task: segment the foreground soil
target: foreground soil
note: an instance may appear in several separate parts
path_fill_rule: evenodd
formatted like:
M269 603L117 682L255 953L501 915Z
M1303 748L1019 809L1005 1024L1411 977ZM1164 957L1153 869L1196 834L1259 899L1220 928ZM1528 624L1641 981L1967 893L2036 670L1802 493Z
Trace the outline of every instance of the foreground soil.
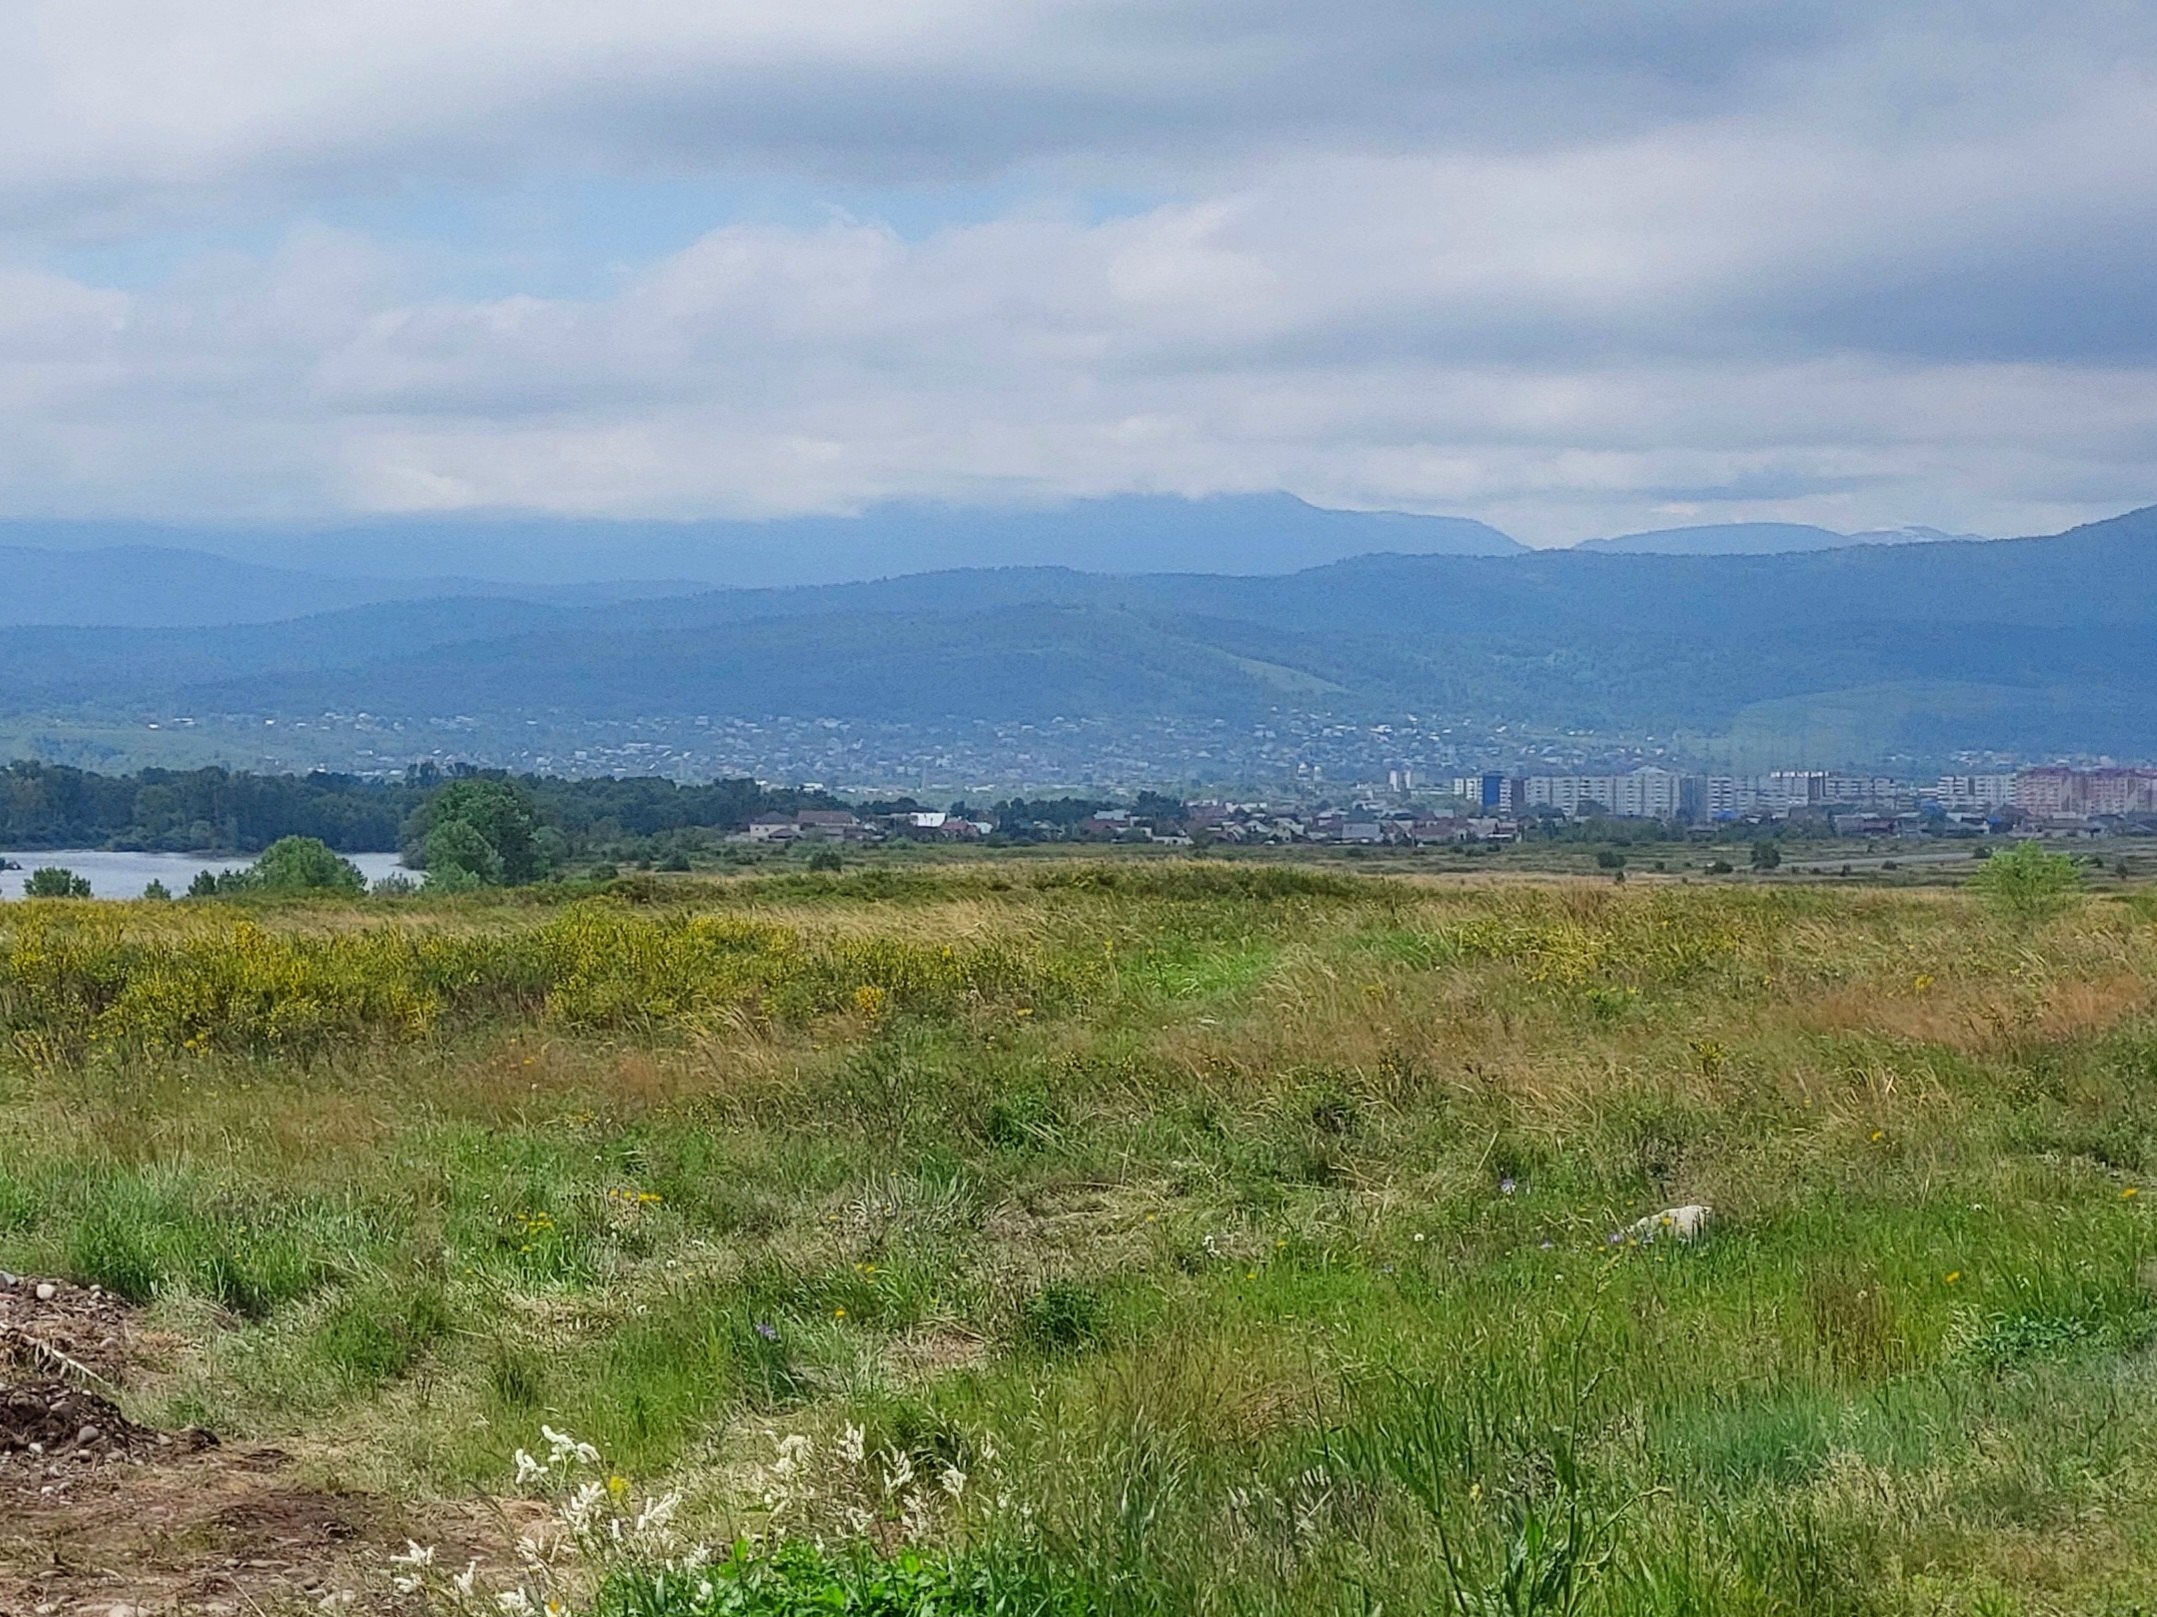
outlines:
M290 1457L272 1448L223 1445L207 1430L155 1431L129 1420L118 1403L144 1360L132 1310L103 1290L0 1273L0 1617L70 1614L139 1617L322 1609L393 1610L375 1585L383 1547L396 1544L390 1513L368 1500L299 1481Z

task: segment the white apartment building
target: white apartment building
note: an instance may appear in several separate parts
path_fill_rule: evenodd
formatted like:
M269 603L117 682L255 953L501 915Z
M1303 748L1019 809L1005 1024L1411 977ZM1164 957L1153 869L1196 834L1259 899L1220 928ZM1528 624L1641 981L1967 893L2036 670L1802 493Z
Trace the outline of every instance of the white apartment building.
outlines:
M2011 774L1973 774L1969 775L1944 775L1939 778L1933 797L1943 809L1953 812L1983 812L2006 806L2012 802L2015 777Z
M1526 779L1526 802L1529 807L1549 807L1569 815L1578 814L1585 805L1598 805L1616 817L1674 817L1683 806L1685 776L1648 766L1624 775L1536 776Z
M1707 777L1704 790L1704 806L1709 815L1781 814L1827 800L1828 775L1815 771L1775 771L1759 775Z

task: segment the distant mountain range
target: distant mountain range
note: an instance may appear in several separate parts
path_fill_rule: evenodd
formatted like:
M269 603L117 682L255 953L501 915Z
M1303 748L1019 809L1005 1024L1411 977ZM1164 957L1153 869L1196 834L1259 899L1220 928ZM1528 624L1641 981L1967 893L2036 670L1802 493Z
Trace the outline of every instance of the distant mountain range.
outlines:
M1982 536L1951 533L1921 525L1847 533L1810 525L1762 522L1706 525L1657 530L1585 540L1573 548L1584 551L1620 554L1713 555L1751 555L1796 553L1868 545L1888 545L1977 540Z
M579 592L679 593L715 587L770 587L860 581L935 569L1055 565L1115 574L1200 571L1239 575L1285 573L1368 553L1508 555L1526 548L1494 528L1465 518L1319 509L1286 495L1191 499L1139 496L1094 500L1044 510L890 505L853 517L671 523L498 516L405 518L317 531L161 527L141 524L0 521L0 576L22 581L0 600L0 623L180 624L251 621L417 596L484 593L566 599Z
M1408 712L1599 736L1808 737L1808 755L1838 762L1974 748L2157 755L2157 507L2042 539L1856 546L1751 555L1665 555L1583 550L1362 556L1288 574L1114 573L1037 566L957 569L855 583L611 599L473 593L371 601L279 621L222 627L21 627L0 631L0 715L143 718L177 714L465 716L484 727L660 715L798 716L913 723L1190 716L1250 724L1283 707L1368 721ZM223 588L293 588L288 578L228 573Z
M1527 548L1489 525L1456 517L1328 510L1278 495L1191 500L1139 496L1081 502L1050 510L886 506L857 517L697 523L607 522L512 517L412 518L316 532L160 527L136 524L0 521L0 626L175 627L264 622L385 602L481 595L564 605L697 593L716 587L777 587L858 582L918 572L1001 567L1059 567L1114 576L1198 572L1234 576L1282 575L1369 554L1517 557ZM1679 528L1588 540L1573 548L1588 553L1698 555L1772 554L1970 538L1924 527L1846 534L1803 524L1752 523Z

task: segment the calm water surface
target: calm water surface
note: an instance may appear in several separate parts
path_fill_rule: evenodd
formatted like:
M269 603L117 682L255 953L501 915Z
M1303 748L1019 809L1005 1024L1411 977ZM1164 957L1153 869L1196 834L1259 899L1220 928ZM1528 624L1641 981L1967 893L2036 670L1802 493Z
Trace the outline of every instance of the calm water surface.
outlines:
M251 858L219 859L177 854L112 852L88 850L57 850L22 852L0 849L0 857L23 868L0 870L0 898L19 898L29 873L46 866L64 867L89 880L94 898L119 899L140 897L152 880L161 881L174 896L180 896L200 871L224 872L247 867ZM402 868L397 853L347 855L373 883Z

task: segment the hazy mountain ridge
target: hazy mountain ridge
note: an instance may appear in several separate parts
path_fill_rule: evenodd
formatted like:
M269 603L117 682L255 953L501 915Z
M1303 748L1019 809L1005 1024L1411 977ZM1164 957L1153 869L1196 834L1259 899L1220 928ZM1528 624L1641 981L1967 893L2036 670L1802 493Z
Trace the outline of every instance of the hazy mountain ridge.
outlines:
M909 723L1196 716L1250 723L1281 707L1369 719L1406 711L1506 718L1598 733L1722 733L1760 711L1823 703L1862 715L1888 741L1926 735L1934 745L2157 752L2157 508L2041 539L1858 547L1789 554L1696 557L1543 551L1505 557L1371 555L1282 576L1107 575L1054 568L955 570L880 581L571 605L482 597L386 603L237 629L18 629L0 632L0 687L12 712L476 715L505 726L541 710L557 718L784 714Z
M1870 545L1892 545L1983 540L1981 535L1951 533L1919 524L1890 529L1844 532L1808 524L1760 522L1713 524L1654 530L1584 540L1571 548L1580 551L1620 554L1700 555L1787 554Z
M23 521L0 522L0 567L24 582L0 623L74 621L26 613L52 610L55 602L109 599L112 624L256 621L384 600L446 594L565 598L577 593L650 594L714 588L777 588L874 580L938 569L1061 565L1109 575L1201 570L1255 574L1286 573L1367 552L1510 555L1526 549L1489 525L1463 518L1330 510L1279 495L1190 499L1132 496L1041 510L894 505L850 517L668 523L501 516L406 518L314 532Z

